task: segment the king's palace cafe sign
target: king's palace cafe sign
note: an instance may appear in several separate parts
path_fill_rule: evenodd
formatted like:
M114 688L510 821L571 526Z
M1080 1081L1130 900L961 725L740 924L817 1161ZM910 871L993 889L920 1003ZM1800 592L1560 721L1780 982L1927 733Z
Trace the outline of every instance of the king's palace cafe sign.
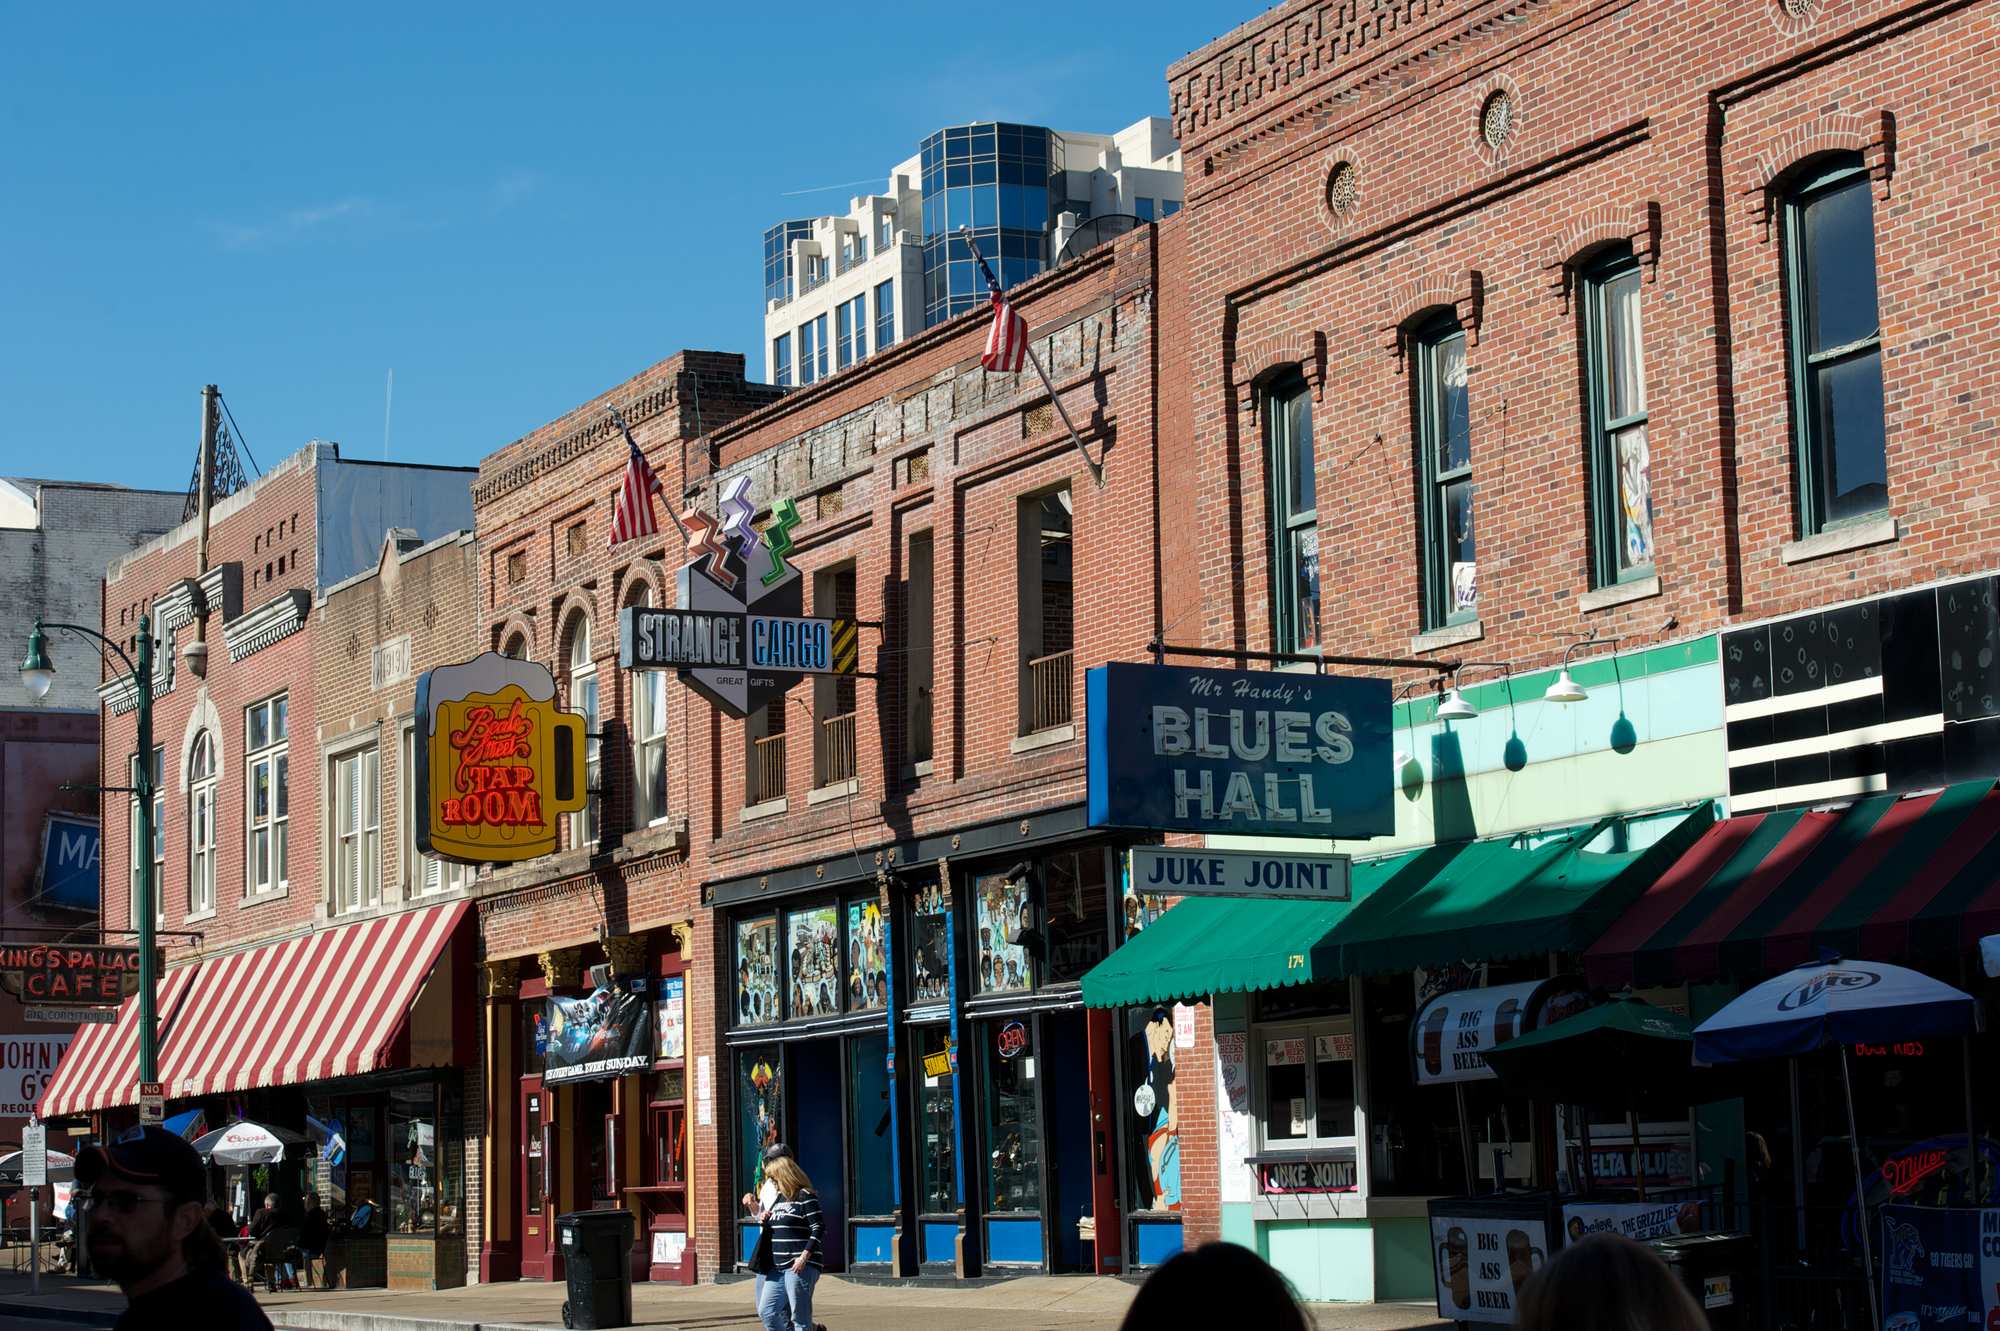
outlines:
M0 984L29 1003L58 1003L86 1006L115 1006L140 987L140 951L136 948L78 945L9 944L0 948Z

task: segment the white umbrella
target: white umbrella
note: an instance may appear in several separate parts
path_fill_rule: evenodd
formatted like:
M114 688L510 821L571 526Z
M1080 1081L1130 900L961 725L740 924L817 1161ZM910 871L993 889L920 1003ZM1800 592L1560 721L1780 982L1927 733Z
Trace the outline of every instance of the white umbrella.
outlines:
M303 1145L304 1139L297 1134L243 1119L209 1133L193 1142L195 1150L215 1164L227 1166L274 1163L283 1159L288 1145Z
M72 1181L73 1177L74 1156L49 1149L46 1154L48 1180L52 1183ZM16 1150L0 1156L0 1182L19 1184L22 1177L22 1152Z

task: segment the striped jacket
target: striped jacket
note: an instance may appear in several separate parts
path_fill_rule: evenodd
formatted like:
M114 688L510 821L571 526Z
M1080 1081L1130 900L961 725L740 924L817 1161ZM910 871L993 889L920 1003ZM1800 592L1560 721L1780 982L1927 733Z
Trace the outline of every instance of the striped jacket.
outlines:
M819 1201L812 1189L801 1189L795 1197L788 1199L780 1196L770 1208L767 1224L772 1243L773 1274L780 1274L794 1262L802 1250L807 1252L809 1266L823 1267L822 1255L825 1226Z

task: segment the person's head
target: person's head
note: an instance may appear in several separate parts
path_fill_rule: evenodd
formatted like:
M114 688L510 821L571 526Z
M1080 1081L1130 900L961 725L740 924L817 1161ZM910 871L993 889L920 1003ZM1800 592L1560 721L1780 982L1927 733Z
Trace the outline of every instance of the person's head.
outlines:
M275 1193L268 1193L264 1198L264 1205L266 1209L276 1209L279 1203L279 1196Z
M321 1200L316 1191L308 1191L303 1195L302 1204L306 1211L320 1210Z
M1286 1279L1251 1250L1234 1244L1215 1242L1177 1254L1150 1274L1129 1306L1120 1331L1203 1331L1226 1325L1256 1326L1262 1331L1309 1331L1311 1326Z
M767 1161L766 1174L786 1198L794 1198L802 1189L811 1189L812 1185L809 1178L793 1157L788 1155Z
M795 1152L789 1144L779 1141L774 1141L764 1150L763 1157L766 1166L780 1159L796 1159Z
M1706 1315L1660 1259L1637 1242L1614 1233L1591 1235L1563 1249L1531 1276L1519 1295L1515 1326L1522 1331L1705 1331Z
M203 1205L207 1174L199 1156L183 1138L156 1126L128 1128L107 1145L91 1144L76 1154L76 1182L90 1190L89 1250L94 1267L128 1290L172 1265L177 1257L188 1266L222 1267L227 1261L213 1230L206 1223Z

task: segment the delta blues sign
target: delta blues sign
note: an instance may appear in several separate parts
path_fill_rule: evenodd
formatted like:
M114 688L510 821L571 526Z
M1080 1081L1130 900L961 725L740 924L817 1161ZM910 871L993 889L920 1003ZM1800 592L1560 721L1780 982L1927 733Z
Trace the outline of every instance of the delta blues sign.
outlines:
M1086 672L1089 818L1091 826L1324 838L1361 838L1393 834L1390 684L1382 680L1115 662Z

